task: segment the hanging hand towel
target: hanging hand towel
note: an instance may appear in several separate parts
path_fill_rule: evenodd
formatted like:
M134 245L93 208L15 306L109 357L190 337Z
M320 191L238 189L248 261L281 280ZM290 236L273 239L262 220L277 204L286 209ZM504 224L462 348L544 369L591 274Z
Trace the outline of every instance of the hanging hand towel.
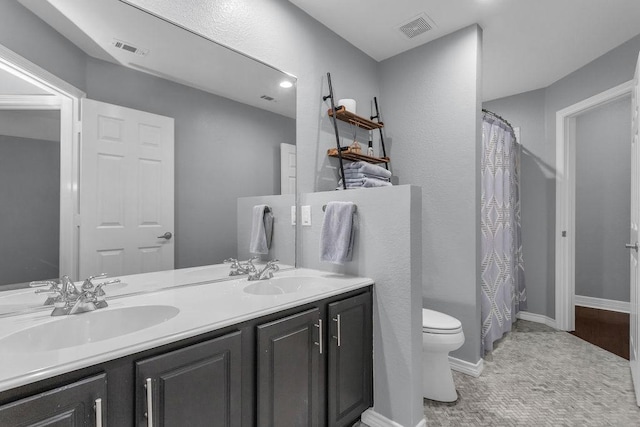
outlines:
M262 254L268 254L271 244L273 228L273 222L274 218L270 208L266 205L255 205L253 209L252 229L249 249L251 253Z
M342 264L352 260L352 254L354 239L354 216L356 205L351 202L329 202L326 207L320 238L320 260L336 264Z

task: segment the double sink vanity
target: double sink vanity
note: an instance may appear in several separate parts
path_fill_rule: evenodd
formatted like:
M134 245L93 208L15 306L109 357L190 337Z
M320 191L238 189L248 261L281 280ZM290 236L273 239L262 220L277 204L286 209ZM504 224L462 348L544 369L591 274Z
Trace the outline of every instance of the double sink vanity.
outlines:
M49 295L28 289L0 292L0 425L37 425L60 422L70 425L123 426L202 425L246 426L351 425L372 403L372 280L301 268L283 267L272 277L249 281L246 276L229 276L229 266L223 264L118 277L121 281L104 286L108 307L84 313L51 316L53 306L42 306Z

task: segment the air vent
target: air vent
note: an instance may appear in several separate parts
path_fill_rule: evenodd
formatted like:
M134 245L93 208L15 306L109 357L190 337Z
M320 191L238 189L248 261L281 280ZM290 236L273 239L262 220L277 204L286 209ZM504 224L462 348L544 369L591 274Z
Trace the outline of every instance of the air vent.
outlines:
M144 56L148 54L149 50L138 47L131 43L126 42L117 39L113 39L112 43L114 47L118 48L137 55Z
M276 99L267 95L262 95L260 98L270 102L275 100Z
M398 30L404 34L407 38L411 39L425 33L430 30L434 28L435 24L427 15L423 13L413 18L409 21L397 27Z

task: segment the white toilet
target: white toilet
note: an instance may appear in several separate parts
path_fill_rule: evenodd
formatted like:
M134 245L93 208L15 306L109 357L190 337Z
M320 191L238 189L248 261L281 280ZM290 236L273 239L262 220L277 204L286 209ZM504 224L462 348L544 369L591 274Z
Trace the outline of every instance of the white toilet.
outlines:
M461 347L465 340L461 322L454 317L432 310L422 309L423 339L422 357L423 365L423 396L429 399L444 402L452 402L458 399L448 358L448 353Z

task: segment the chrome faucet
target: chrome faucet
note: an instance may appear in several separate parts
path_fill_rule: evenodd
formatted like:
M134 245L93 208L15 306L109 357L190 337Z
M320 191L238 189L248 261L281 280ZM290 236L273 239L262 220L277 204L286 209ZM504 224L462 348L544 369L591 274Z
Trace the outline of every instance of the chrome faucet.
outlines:
M36 293L50 292L57 293L57 296L48 298L47 301L52 300L54 308L50 316L56 316L77 314L102 308L107 307L108 303L104 300L106 295L102 288L105 285L121 282L117 279L104 282L94 285L92 280L108 276L104 273L99 275L89 277L82 284L80 291L75 285L68 276L61 277L59 284L53 281L33 282L29 286L50 286L50 289L36 290Z
M222 262L231 264L231 270L228 276L233 276L242 275L249 274L247 275L255 274L257 271L252 261L259 259L256 255L245 262L241 262L236 259L231 258L226 259Z
M263 280L267 280L273 278L273 273L279 270L279 266L275 263L279 261L277 260L272 260L267 262L263 269L258 272L257 270L253 273L249 274L248 280L250 281Z

